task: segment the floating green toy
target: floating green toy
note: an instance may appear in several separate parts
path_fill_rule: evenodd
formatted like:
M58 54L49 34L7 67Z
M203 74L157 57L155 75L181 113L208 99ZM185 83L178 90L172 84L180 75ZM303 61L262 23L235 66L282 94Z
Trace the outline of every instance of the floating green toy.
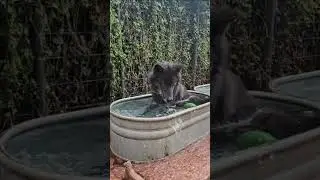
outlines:
M183 108L187 109L188 108L196 107L197 105L193 103L188 102L184 104L183 107Z
M253 130L255 131L249 131L240 135L236 140L237 144L240 147L238 148L245 149L251 147L257 146L268 143L271 143L277 140L275 137L274 137L269 133L263 131L257 130Z

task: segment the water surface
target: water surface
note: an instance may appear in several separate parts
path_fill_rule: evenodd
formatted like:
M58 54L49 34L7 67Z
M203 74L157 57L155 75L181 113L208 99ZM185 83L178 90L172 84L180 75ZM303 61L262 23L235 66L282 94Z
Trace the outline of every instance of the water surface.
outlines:
M149 117L147 118L154 117L160 117L169 115L180 111L185 110L185 108L177 106L171 106L163 104L157 104L153 102L152 97L145 97L147 98L143 98L127 101L121 102L116 104L111 107L111 111L113 111L124 116L135 117ZM199 98L204 99L209 96L198 94L193 94L198 96ZM203 103L202 101L202 104L206 102L205 99ZM209 101L208 97L206 101Z
M295 135L294 131L300 133L315 128L319 126L319 118L316 114L317 112L313 109L300 105L287 103L279 101L267 99L257 99L259 103L259 108L261 109L265 108L268 109L272 109L276 112L277 111L282 111L290 117L297 117L300 123L297 127L293 126L298 129L294 130L289 127L284 127L280 128L275 126L274 127L281 130L283 132L290 134L290 136ZM212 133L211 135L213 139L213 150L211 154L211 157L214 161L223 157L227 157L231 156L235 153L240 150L235 143L237 138L240 134L250 130L263 130L248 126L247 128L243 128L243 130L239 129L235 129L231 131L226 131L219 133ZM275 136L278 137L274 134L272 132L266 131ZM285 119L275 119L281 121ZM313 117L309 115L316 115ZM283 139L282 137L277 139ZM272 131L275 129L271 129Z
M108 131L105 123L109 122L105 119L89 119L84 122L77 122L65 124L61 124L46 126L25 132L11 139L7 145L7 151L20 163L33 168L37 168L47 172L53 172L61 174L87 176L105 177L109 176L109 170L107 167L108 157L106 149L106 135Z

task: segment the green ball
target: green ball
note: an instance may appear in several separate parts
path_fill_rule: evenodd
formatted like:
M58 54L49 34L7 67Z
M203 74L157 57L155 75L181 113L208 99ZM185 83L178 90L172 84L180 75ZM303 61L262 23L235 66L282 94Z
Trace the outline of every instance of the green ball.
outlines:
M244 149L252 147L271 143L277 140L275 137L274 137L269 133L263 131L257 130L253 130L255 131L249 131L242 134L236 139L237 144L239 148Z
M185 103L183 106L183 108L187 109L188 108L196 107L196 104L188 102L189 103Z

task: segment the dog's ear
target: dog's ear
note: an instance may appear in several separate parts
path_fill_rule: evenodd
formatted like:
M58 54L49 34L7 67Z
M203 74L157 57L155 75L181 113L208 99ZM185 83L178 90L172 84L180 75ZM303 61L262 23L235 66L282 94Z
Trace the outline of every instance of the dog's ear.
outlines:
M179 63L175 64L172 66L172 68L176 73L180 73L182 71L183 67L183 65Z
M156 73L160 73L164 71L164 68L158 63L154 65L153 71Z

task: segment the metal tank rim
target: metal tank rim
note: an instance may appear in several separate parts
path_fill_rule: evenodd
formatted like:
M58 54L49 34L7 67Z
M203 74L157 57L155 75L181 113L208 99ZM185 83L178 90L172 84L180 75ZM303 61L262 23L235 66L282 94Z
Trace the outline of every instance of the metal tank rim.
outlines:
M151 117L153 118L145 117L134 117L122 115L118 113L113 111L112 109L115 105L132 100L136 100L140 99L149 98L153 95L150 94L145 94L141 95L135 96L119 99L111 103L110 108L110 115L111 115L118 118L127 120L127 121L146 122L166 121L169 119L173 119L182 115L183 114L197 110L209 105L208 104L211 102L207 102L198 106L186 109L182 111L178 112L168 115L160 117ZM208 96L208 95L201 93L197 91L192 90L188 90L188 92L201 95L204 96Z
M247 162L257 159L262 156L274 153L295 147L301 144L311 141L316 138L320 136L320 127L318 127L302 133L294 135L285 139L280 140L272 144L264 146L250 148L250 149L237 152L237 157L232 156L223 158L216 160L215 166L211 168L211 175L215 175L227 172L231 169L238 167ZM287 102L291 104L296 104L302 106L308 107L312 109L320 111L320 108L314 103L307 100L302 99L284 95L282 95L270 92L254 91L249 91L249 94L253 95L255 98L275 100L281 102Z
M210 84L201 84L203 85L199 85L194 87L194 91L197 91L197 93L199 88L200 90L200 88L209 86L210 88Z
M57 123L70 122L87 117L102 116L109 116L109 106L102 106L100 107L92 108L60 114L47 116L34 119L18 124L5 131L0 138L0 166L18 175L18 176L25 177L29 179L40 180L105 180L107 177L93 177L62 175L61 174L42 171L39 169L29 167L19 163L14 160L6 150L6 143L12 138L26 131L39 127L46 125L51 125Z
M280 85L285 84L296 81L302 80L308 78L319 76L320 76L320 70L316 70L316 71L305 72L300 74L296 74L280 77L274 79L269 82L268 85L269 89L273 92L286 95L295 96L297 95L292 95L290 92L280 93ZM304 98L306 97L302 97L300 98Z

